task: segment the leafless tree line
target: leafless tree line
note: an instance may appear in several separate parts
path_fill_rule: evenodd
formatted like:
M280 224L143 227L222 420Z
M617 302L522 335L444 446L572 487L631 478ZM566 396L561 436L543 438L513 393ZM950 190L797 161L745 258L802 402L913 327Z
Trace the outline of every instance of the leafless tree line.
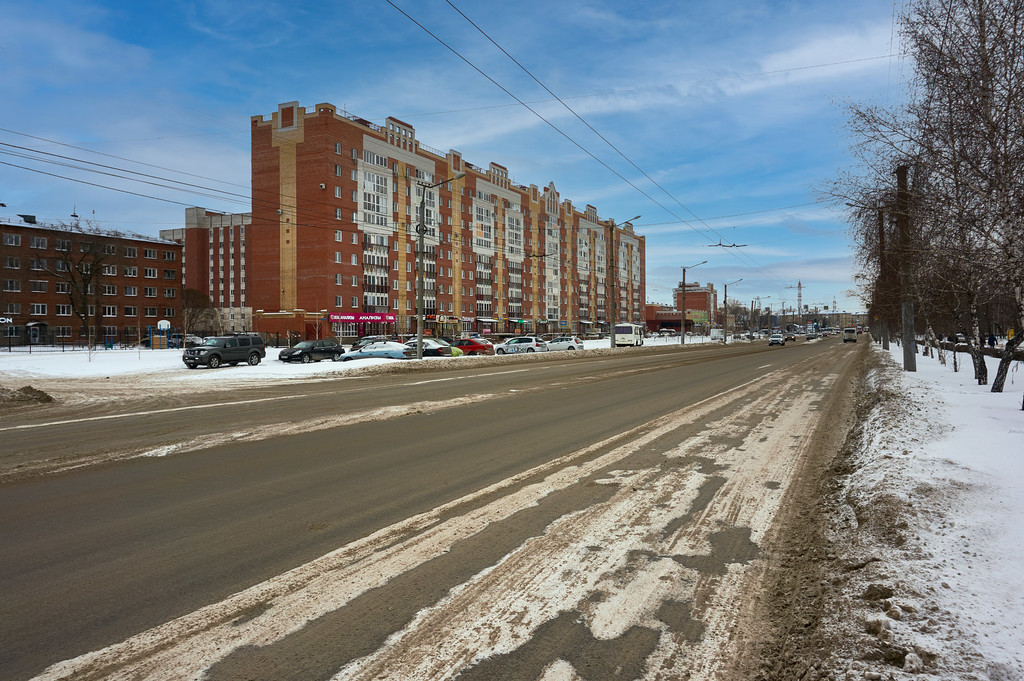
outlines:
M1024 325L1024 0L912 0L900 22L901 32L914 72L906 104L898 107L850 105L848 123L857 165L839 175L827 192L847 206L858 249L862 293L884 335L899 325L900 299L906 294L915 305L915 324L933 346L939 333L965 334L980 386L989 380L980 348L990 333L1016 332L1006 345L991 391L1002 392L1015 349L1020 345ZM908 200L899 204L894 170L901 165L909 170ZM902 216L910 226L903 238L895 225Z

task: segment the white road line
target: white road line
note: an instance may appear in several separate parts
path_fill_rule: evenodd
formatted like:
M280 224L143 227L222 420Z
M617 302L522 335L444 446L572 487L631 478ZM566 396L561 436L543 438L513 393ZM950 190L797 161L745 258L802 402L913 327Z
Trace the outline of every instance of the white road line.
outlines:
M479 374L475 374L468 376L462 376L436 379L426 380L403 384L407 386L414 386L432 383L462 380L466 378L475 378L492 376L525 372L529 369L521 369Z
M44 423L19 425L0 428L0 432L28 429L87 422L117 419L136 416L143 416L223 406L250 404L277 400L309 397L309 395L293 395L287 396L272 397L221 403L194 405L137 412L133 412L48 422Z

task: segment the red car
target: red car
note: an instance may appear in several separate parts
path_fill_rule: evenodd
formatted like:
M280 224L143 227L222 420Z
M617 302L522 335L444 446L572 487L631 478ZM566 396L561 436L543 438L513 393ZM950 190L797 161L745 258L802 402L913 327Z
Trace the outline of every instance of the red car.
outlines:
M479 355L495 355L494 346L488 341L478 338L466 338L456 340L450 344L454 347L458 347L466 356Z

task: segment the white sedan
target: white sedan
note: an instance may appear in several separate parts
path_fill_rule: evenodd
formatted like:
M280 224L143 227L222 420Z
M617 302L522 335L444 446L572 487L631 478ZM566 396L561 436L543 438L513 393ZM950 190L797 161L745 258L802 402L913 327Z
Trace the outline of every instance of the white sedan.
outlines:
M495 346L495 354L499 355L521 353L543 352L548 350L547 344L544 341L534 337L526 336L521 337L513 337Z
M548 349L552 351L561 350L582 350L584 347L582 339L576 336L559 336L547 342Z

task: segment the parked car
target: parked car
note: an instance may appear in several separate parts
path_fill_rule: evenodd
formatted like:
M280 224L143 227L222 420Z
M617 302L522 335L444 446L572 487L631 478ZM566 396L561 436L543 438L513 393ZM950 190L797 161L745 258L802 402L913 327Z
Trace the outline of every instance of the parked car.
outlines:
M372 358L380 358L403 359L415 358L416 354L416 350L404 344L392 341L378 341L372 342L350 351L342 356L341 360L346 362L359 359Z
M384 342L400 342L398 337L394 336L380 335L372 335L366 336L357 339L350 349L355 350L371 343Z
M547 342L547 347L549 351L564 350L571 350L569 351L581 350L584 348L582 339L576 336L558 336Z
M520 336L511 338L495 346L495 353L499 355L522 353L529 353L547 351L547 344L542 340L535 337L527 336Z
M422 357L449 357L453 355L452 346L445 341L438 338L423 338ZM417 353L418 340L409 340L406 345L412 349L414 357Z
M296 361L307 363L328 359L339 362L345 352L343 347L334 339L323 339L321 340L310 340L299 342L293 347L284 349L279 352L278 359L285 362Z
M464 354L469 356L484 355L494 355L495 351L494 346L488 341L481 338L466 338L455 340L452 344L452 346L460 349Z
M226 363L234 366L243 361L253 366L257 366L266 355L264 341L259 335L243 335L209 337L201 345L185 349L182 356L182 360L188 368L193 369L200 365L206 365L210 368L216 368Z
M786 342L785 337L781 334L772 334L769 338L768 346L777 345L784 346Z

